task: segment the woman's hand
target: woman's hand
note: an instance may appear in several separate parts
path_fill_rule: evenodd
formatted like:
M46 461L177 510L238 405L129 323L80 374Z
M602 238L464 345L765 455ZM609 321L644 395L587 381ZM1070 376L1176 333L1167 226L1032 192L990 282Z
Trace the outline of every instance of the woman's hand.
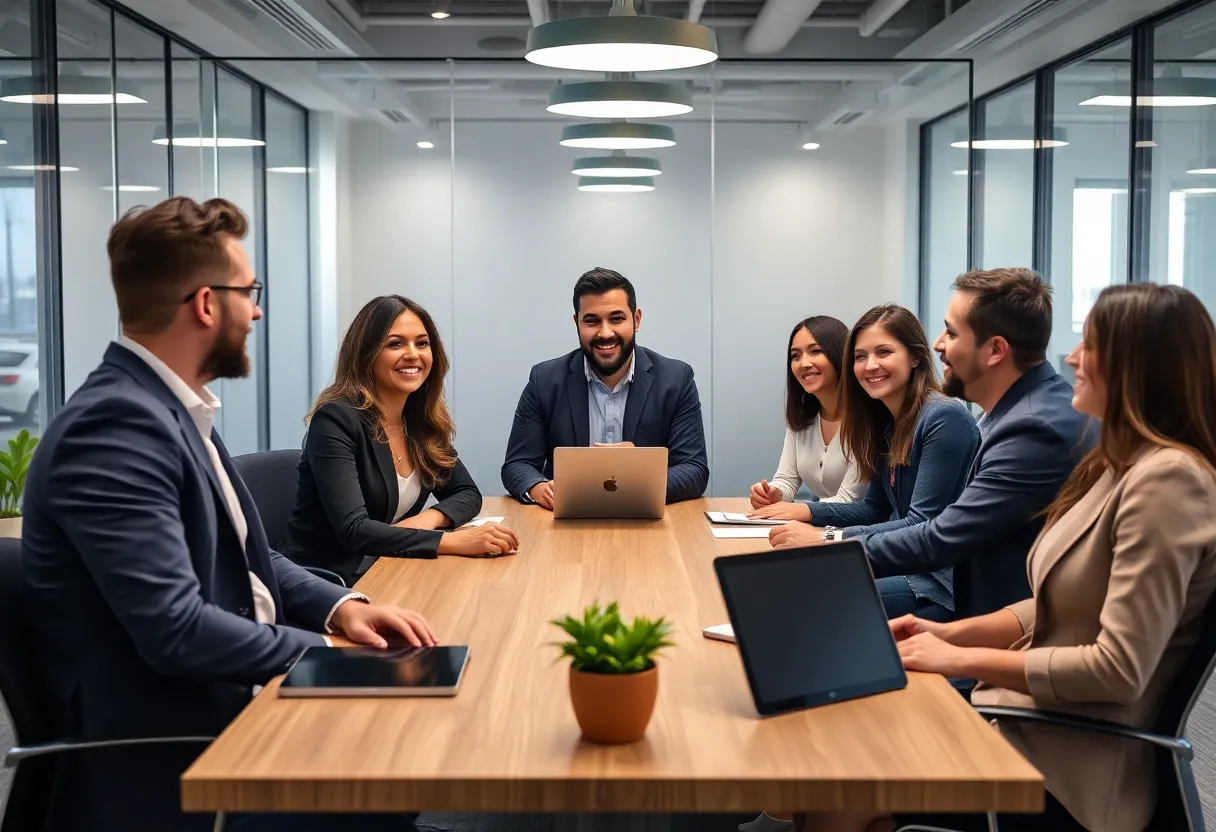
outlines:
M752 519L777 520L811 522L811 509L806 503L791 503L779 502L774 504L761 507L749 513L748 517Z
M518 552L518 539L514 532L506 526L496 522L488 522L479 526L464 528L444 533L437 548L437 554L470 557L493 557Z
M766 480L762 481L753 485L751 489L750 496L751 506L753 510L779 503L781 502L783 495L781 491L775 487L769 484Z
M912 614L908 614L888 621L892 635L896 641L900 642L917 635L925 633L930 634L947 643L953 643L951 636L952 625L948 623L941 623L919 618Z

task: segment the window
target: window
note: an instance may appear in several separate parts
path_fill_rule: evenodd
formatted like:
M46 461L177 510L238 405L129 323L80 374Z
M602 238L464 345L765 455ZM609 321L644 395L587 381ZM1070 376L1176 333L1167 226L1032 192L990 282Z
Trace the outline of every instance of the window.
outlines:
M941 323L949 299L951 282L959 275L967 271L968 149L954 146L967 137L967 109L926 126L922 133L923 186L926 190L922 200L922 223L925 229L922 256L922 295L920 301L920 319L928 332L936 332Z
M1036 143L1034 133L1034 82L1029 81L979 103L979 121L975 142L978 173L979 203L975 220L975 241L974 264L977 268L1028 267L1033 264L1034 178L1034 153Z

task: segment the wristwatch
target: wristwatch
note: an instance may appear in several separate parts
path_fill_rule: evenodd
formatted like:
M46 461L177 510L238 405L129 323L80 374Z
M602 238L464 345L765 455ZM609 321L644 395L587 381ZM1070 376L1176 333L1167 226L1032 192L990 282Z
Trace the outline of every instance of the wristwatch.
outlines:
M824 528L823 541L835 541L837 537L838 528L830 525Z

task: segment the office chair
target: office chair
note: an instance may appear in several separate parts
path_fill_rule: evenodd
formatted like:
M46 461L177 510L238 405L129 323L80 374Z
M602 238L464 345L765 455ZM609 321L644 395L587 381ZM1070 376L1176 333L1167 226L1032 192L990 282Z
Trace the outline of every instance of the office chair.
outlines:
M1001 706L976 706L977 712L987 718L1043 723L1077 730L1102 733L1151 744L1156 748L1157 804L1147 832L1205 832L1205 823L1192 765L1194 749L1187 736L1188 721L1196 703L1216 667L1216 596L1202 613L1203 626L1199 637L1177 677L1167 690L1160 713L1152 731L1143 731L1117 723L1038 709ZM898 832L928 832L929 827L906 826ZM990 829L997 830L995 822L990 819Z
M272 549L276 549L286 536L288 521L294 507L296 492L296 471L301 455L301 451L289 449L246 454L233 457L233 465L248 489L258 510L267 539ZM346 582L334 572L319 567L303 566L308 571L344 587Z
M36 642L30 626L32 615L29 611L21 571L21 543L20 539L0 538L0 695L7 704L13 727L15 745L5 755L4 766L15 770L0 832L26 832L43 829L51 806L57 755L81 750L170 743L207 744L213 737L160 737L119 739L104 741L73 741L54 737L47 716L47 702L36 661Z

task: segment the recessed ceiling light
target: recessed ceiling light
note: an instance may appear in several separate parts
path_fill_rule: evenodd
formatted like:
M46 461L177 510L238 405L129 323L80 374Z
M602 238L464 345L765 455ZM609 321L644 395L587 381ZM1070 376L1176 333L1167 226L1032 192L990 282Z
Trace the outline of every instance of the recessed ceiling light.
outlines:
M680 115L693 111L691 94L687 88L666 83L625 80L572 83L558 86L551 93L548 111L556 114L587 118L612 119L656 118Z
M266 168L267 172L272 173L295 174L305 174L309 172L309 168L304 166L274 166Z
M821 145L816 142L807 142L801 145L802 150L814 150L819 149Z
M120 192L158 192L162 190L160 186L129 184L123 184L118 186L117 190ZM107 185L100 188L105 191L112 192L116 189L111 185Z
M77 105L118 103L122 104L147 103L147 101L121 85L116 90L111 88L111 79L63 73L57 78L55 95L46 91L45 84L31 77L10 78L0 82L0 101L13 103Z
M640 72L682 69L700 66L713 62L718 58L716 36L709 27L695 22L662 17L636 15L631 0L615 0L609 16L584 16L548 22L533 28L528 35L526 59L535 64L553 68L597 72Z
M675 135L673 129L664 125L623 122L612 122L601 124L578 124L565 127L562 131L560 144L567 147L589 149L625 150L657 149L675 145Z
M30 165L9 165L6 169L21 171L32 171L43 172L59 170L61 172L76 172L80 170L78 167L66 166L57 166L46 164L34 164Z
M626 156L623 151L616 151L610 156L580 158L575 160L572 171L574 174L587 177L620 178L649 177L662 174L660 163L652 158Z
M430 16L435 19L439 19L440 20L450 18L451 16L450 12L437 10L432 12Z
M417 147L421 149L431 149L435 146L433 142L423 140L425 141L418 141L416 144Z
M628 193L645 192L655 190L654 180L648 177L626 178L584 177L579 180L578 190L590 192L615 193Z

